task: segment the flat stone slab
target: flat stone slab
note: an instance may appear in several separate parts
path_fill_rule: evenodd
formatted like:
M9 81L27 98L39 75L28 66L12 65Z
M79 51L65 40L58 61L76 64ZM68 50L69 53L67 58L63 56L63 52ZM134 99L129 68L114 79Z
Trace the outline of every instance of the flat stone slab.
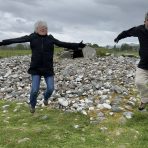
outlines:
M87 46L82 49L84 58L96 58L97 57L96 53L96 49L89 46Z

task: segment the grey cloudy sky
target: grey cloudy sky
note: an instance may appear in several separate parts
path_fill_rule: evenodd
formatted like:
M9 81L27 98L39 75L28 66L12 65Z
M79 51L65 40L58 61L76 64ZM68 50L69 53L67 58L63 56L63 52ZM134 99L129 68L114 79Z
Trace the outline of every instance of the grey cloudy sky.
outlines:
M148 10L148 0L29 0L0 0L0 40L10 38L18 37L32 33L34 29L34 23L38 20L45 20L48 24L48 28L49 34L51 34L56 38L62 41L79 42L82 40L86 43L96 43L101 46L110 45L114 45L113 39L122 31L130 28L131 27L143 24L144 20L144 15ZM121 41L120 43L138 43L138 38L129 38Z

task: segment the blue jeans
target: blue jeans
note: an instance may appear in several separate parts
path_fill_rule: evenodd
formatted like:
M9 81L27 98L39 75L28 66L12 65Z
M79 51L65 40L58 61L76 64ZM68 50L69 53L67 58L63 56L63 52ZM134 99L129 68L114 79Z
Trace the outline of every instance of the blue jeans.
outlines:
M32 75L32 86L30 96L30 103L32 107L35 107L37 102L37 98L40 86L40 84L41 76L39 75ZM44 94L44 100L48 100L52 94L54 90L54 76L47 76L49 77L44 77L47 87L47 88L44 93L43 96Z

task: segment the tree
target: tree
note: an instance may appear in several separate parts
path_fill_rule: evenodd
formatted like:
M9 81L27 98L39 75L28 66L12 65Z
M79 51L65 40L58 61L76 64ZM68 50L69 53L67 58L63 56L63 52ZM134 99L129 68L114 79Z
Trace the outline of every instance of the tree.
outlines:
M133 47L127 44L122 44L120 49L122 50L120 51L131 50L132 48Z
M17 44L15 47L15 49L20 50L25 50L30 49L29 45L25 44Z
M93 44L92 47L94 48L98 48L99 47L98 44Z

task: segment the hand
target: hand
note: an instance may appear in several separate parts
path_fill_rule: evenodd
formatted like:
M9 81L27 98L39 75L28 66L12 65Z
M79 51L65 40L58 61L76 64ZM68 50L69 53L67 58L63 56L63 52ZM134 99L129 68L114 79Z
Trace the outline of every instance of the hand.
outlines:
M117 39L116 37L114 40L115 43L118 43L119 41L118 37Z
M83 48L87 45L83 43L83 39L79 44L80 49L81 48Z

